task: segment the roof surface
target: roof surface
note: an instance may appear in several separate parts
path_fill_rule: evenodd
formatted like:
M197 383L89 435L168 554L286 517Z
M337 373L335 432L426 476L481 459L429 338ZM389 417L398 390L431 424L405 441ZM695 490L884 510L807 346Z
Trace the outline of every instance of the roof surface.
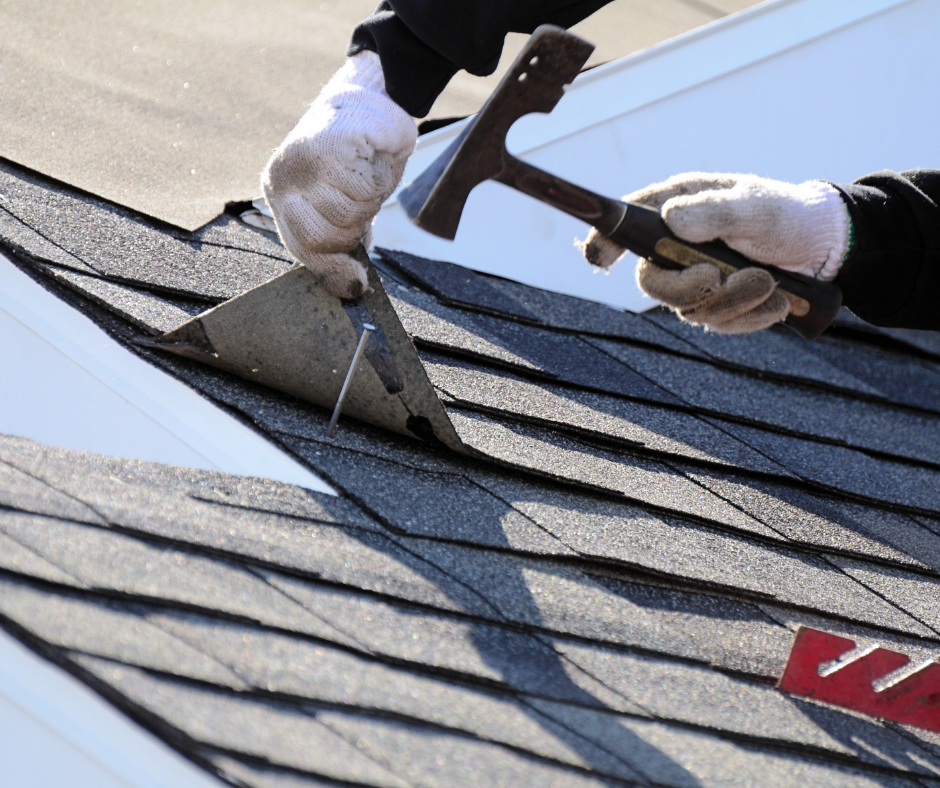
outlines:
M704 334L661 312L636 315L395 252L379 260L387 289L461 438L478 453L473 459L346 419L331 442L323 438L330 412L137 343L291 266L277 240L226 215L194 234L177 231L6 165L0 168L0 248L28 272L123 342L288 449L342 493L338 498L268 481L81 454L13 438L0 439L0 620L5 628L82 679L181 752L234 784L271 788L315 786L799 786L940 785L940 737L783 694L774 689L799 623L921 657L940 653L940 468L940 342L934 334L877 330L847 316L824 337L810 344L781 329L736 339Z
M246 0L136 2L132 0L28 0L4 0L0 7L0 66L4 87L0 97L0 156L180 227L194 229L215 218L227 202L254 197L259 193L259 174L271 152L288 133L341 62L352 28L374 10L379 0L280 0L275 4ZM754 4L754 0L617 0L574 29L599 45L594 63L620 57ZM454 80L434 107L434 118L469 115L479 108L526 38L512 35L497 76L484 80L463 75Z

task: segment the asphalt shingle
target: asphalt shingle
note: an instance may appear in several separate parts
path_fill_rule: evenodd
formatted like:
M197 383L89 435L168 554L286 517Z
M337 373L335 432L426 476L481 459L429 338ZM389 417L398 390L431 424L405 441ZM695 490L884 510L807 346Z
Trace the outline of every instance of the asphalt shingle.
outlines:
M571 552L544 530L463 475L412 469L398 463L341 450L322 450L319 456L306 452L312 465L342 487L372 512L379 513L389 526L403 533L497 547L507 547L538 553L564 554Z
M775 429L930 463L937 462L936 446L940 438L940 418L918 415L870 402L861 401L826 391L816 391L726 370L701 361L670 356L623 343L591 338L590 342L665 389L695 410L769 426ZM723 429L729 429L726 417L721 424Z
M336 498L265 480L88 455L0 437L0 616L5 625L81 676L195 761L259 788L344 786L613 785L930 785L940 776L940 746L931 735L783 695L770 686L783 669L797 625L816 626L867 645L877 641L919 659L940 654L940 623L934 610L940 565L936 445L940 437L935 360L924 343L841 325L819 343L806 343L780 329L749 337L719 337L694 329L659 311L637 316L458 268L388 253L399 269L383 279L458 432L473 454L468 457L345 419L334 438L324 438L329 411L134 342L293 265L275 238L225 215L190 235L3 165L0 170L0 243L37 277L50 276L86 297L51 287L149 360L237 414L334 483Z
M689 472L691 478L748 513L787 539L839 552L864 554L878 559L940 570L940 538L937 533L925 527L919 527L914 518L896 512L816 494L809 491L762 480L743 480L732 475L707 471Z
M513 321L488 315L464 312L442 306L433 298L401 287L389 295L406 329L413 338L430 347L458 351L521 368L536 371L552 379L627 396L668 403L677 401L672 395L577 336L533 326L523 326Z
M226 562L167 547L148 544L132 537L104 529L15 513L0 513L0 530L78 580L81 586L219 611L289 629L339 639L339 633L282 594L251 572Z
M123 318L153 335L159 335L177 328L191 318L211 307L211 303L178 299L161 298L145 290L106 280L96 276L86 275L65 269L56 269L46 265L44 269L48 275L110 309Z
M448 413L463 442L480 453L508 466L514 466L564 482L605 490L615 493L640 504L668 509L747 530L758 530L762 527L752 518L695 483L667 464L643 457L595 446L540 428L490 418L481 414L451 408Z
M0 577L0 614L52 646L98 656L167 673L187 676L197 680L223 684L239 691L247 688L247 684L220 661L156 626L130 606L96 600L93 595L80 595L59 593Z
M914 466L871 456L860 451L839 446L814 443L794 437L737 424L727 424L725 429L748 445L783 465L802 478L829 488L836 494L842 493L906 508L931 512L940 512L940 469Z
M887 767L900 764L908 771L934 776L940 769L940 760L879 723L857 715L849 715L839 710L787 696L770 687L697 666L605 649L578 643L555 643L555 648L608 686L621 693L656 718L683 722L742 736L752 740L776 741L855 757L865 762Z
M338 779L383 788L407 788L409 784L376 762L318 720L319 715L286 705L245 698L164 678L122 664L82 655L74 655L74 661L142 709L158 716L162 723L196 742L263 758L273 763Z
M936 633L940 634L940 607L936 603L940 593L940 579L903 570L872 566L839 556L828 559L855 579L928 626Z
M381 255L398 269L418 280L423 287L453 305L466 305L567 331L620 337L693 355L701 355L694 346L657 327L643 316L609 307L605 305L528 286L444 262L427 260L401 251L380 249Z
M553 760L588 769L604 764L605 771L630 779L636 776L577 734L559 727L514 697L454 684L452 680L420 674L379 663L326 645L307 642L282 635L213 622L199 625L192 621L161 617L161 624L226 665L257 690L406 717L526 751Z
M0 191L6 198L3 209L29 227L40 230L45 239L82 262L87 269L116 280L154 288L166 293L220 300L234 296L287 270L292 263L264 254L200 243L198 239L186 239L164 231L154 222L95 198L77 195L28 174L11 165L0 163ZM245 228L244 233L251 238L255 235Z
M551 427L566 427L606 441L621 441L628 447L642 448L652 452L715 464L728 465L769 474L790 475L784 468L745 446L742 442L694 415L634 401L524 378L437 356L422 355L431 383L458 404L484 409L488 413L505 418L519 417Z
M347 590L324 587L286 577L271 577L271 582L344 633L365 652L398 662L403 661L441 671L531 694L590 705L603 705L634 713L642 713L639 709L563 659L536 634L478 619L453 617L421 607L364 596Z
M917 384L914 391L906 391L900 380L935 385L935 368L931 365L923 366L917 360L886 352L873 345L825 335L811 344L801 340L791 331L782 327L750 335L728 336L705 332L680 320L670 312L653 309L644 316L717 360L732 366L836 388L936 411L937 401L931 390L924 390Z
M36 477L0 460L0 507L2 507L94 524L104 524L104 520L89 506L58 490ZM0 455L4 454L4 449L28 452L36 445L28 441L8 438L0 440Z

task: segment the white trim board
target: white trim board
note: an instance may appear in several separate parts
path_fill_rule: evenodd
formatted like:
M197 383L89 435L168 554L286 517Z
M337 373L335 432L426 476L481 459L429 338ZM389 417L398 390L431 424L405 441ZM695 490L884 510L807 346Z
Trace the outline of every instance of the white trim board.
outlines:
M534 115L518 120L509 135L509 149L529 162L605 194L615 197L682 171L753 172L790 181L818 178L844 182L876 170L940 165L934 130L940 125L940 105L930 99L940 93L940 69L936 69L936 41L940 39L940 4L935 0L771 0L579 76L551 115ZM470 196L455 242L437 238L412 226L393 195L375 220L374 244L456 263L537 286L638 311L653 306L634 286L632 262L620 263L609 276L594 276L571 242L587 233L586 225L491 181L478 186ZM408 183L442 152L463 126L462 122L421 137L402 183Z
M51 294L0 254L0 433L29 438L46 444L95 453L266 478L302 486L310 490L336 494L326 482L263 437L179 381L123 348L90 320Z
M6 632L0 629L0 768L3 788L200 788L219 788L223 783L188 761L157 738L139 726L77 679L33 652Z

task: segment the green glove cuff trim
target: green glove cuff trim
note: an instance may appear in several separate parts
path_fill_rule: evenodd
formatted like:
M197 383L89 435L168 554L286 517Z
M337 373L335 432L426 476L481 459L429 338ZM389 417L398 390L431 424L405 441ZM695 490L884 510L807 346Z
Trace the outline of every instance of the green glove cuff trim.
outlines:
M856 238L855 226L850 212L849 214L848 227L848 237L847 248L841 262L843 264L849 259L854 249Z

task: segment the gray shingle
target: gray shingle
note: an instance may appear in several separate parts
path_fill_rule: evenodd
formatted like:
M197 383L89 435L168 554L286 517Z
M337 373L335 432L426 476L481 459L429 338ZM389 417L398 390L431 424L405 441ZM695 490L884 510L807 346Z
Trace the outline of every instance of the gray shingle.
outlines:
M163 678L121 664L76 654L73 659L100 680L196 742L269 760L273 764L286 766L350 782L359 782L378 788L408 788L408 784L319 722L316 712L309 713L282 704L268 703L217 691L205 689Z
M383 720L353 713L309 708L305 713L289 706L233 696L154 677L137 669L78 655L74 659L101 680L196 741L312 773L379 786L399 786L401 778L429 785L474 785L512 786L562 778L570 785L600 785L595 780L536 761L500 748L431 728ZM672 786L703 785L723 786L760 784L760 774L774 774L776 784L796 786L799 781L827 785L911 785L904 781L882 775L871 779L860 773L789 756L757 751L704 734L566 706L564 722L603 741L608 750L632 761L642 772L659 783ZM559 716L558 705L545 708Z
M460 437L471 448L504 464L528 470L566 482L608 490L642 504L670 509L744 530L760 530L761 526L748 515L727 503L667 465L650 459L589 445L541 428L499 421L480 414L451 408L449 414Z
M677 402L675 397L576 336L533 326L524 326L512 321L487 315L464 312L444 307L431 297L405 289L389 293L391 300L407 331L413 338L433 347L455 350L541 373L551 378L579 385L659 402Z
M427 260L404 252L380 249L383 258L418 281L428 290L454 304L466 304L559 329L620 337L695 355L702 355L694 346L661 329L640 315L612 308L605 305L525 285L444 262Z
M890 328L879 328L878 332L895 340L940 359L940 339L936 331Z
M609 497L562 486L481 469L470 473L476 482L519 510L531 517L530 509L537 511L542 503L557 506L570 513L566 522L555 516L551 525L534 519L561 539L561 533L569 531L576 532L572 538L576 541L582 538L597 541L601 535L592 537L586 523L591 519L591 512L606 512L611 519L622 518L628 521L655 517L643 507ZM755 519L747 517L739 519L735 524L737 530L758 535L764 538L783 541L778 533ZM580 522L582 511L586 517L584 525Z
M836 493L849 494L880 502L929 511L940 512L940 470L903 464L867 455L860 451L838 446L822 444L738 424L725 424L726 429L741 440L786 467L800 477L830 488Z
M493 286L493 278L482 275L465 267L441 261L431 260L399 251L379 249L379 253L398 270L419 281L424 288L435 295L453 303L479 307L486 310L523 318L534 323L542 322L538 314Z
M307 452L313 466L374 512L380 512L383 520L403 533L539 553L570 554L570 550L528 519L462 475L414 470L400 464L341 450L325 447L320 456Z
M790 630L792 639L799 626L811 627L853 640L861 649L876 644L910 655L913 661L940 658L940 639L935 636L928 638L888 631L884 629L838 619L802 610L796 610L784 607L773 607L758 602L757 607L771 619Z
M841 552L864 554L884 560L940 569L940 537L911 518L898 513L833 498L827 498L802 490L761 480L747 480L739 477L707 471L689 471L691 478L753 516L788 539Z
M936 412L940 411L940 367L929 361L902 356L872 345L823 336L819 341L810 343L810 351L834 367L862 381L884 398L899 404L907 405Z
M0 248L17 256L26 256L87 273L94 273L93 269L67 251L48 240L36 229L24 223L5 208L6 201L0 201Z
M245 762L210 750L204 750L200 753L205 760L211 762L221 776L237 785L252 788L341 788L341 784L330 780L317 778L302 774Z
M766 685L743 680L702 667L604 649L584 644L555 642L555 648L604 683L629 698L650 714L658 718L682 722L748 737L834 752L886 768L898 768L932 776L940 770L940 760L873 720L788 696Z
M144 290L108 281L95 276L88 276L64 269L57 269L50 266L42 266L42 270L48 275L87 296L92 300L109 308L121 317L150 333L156 335L173 330L194 316L208 309L212 305L201 302L162 298Z
M803 341L788 329L782 327L749 335L729 336L711 333L682 322L672 313L664 310L651 310L643 316L698 348L712 357L733 366L800 380L811 381L822 385L917 405L924 396L931 398L930 392L906 392L894 382L908 380L911 372L920 378L924 370L908 359L897 358L872 346L826 335L811 343Z
M286 271L292 264L267 255L184 240L157 229L151 221L92 197L78 196L58 187L45 184L9 165L0 164L0 191L9 199L3 206L10 214L31 227L40 229L44 237L102 275L171 292L218 299L229 298Z
M248 225L235 216L225 212L196 230L188 232L172 227L167 228L167 233L198 244L227 247L249 251L279 259L294 265L294 260L284 247L277 235Z
M73 497L61 492L43 481L4 462L0 462L0 506L40 514L88 523L104 524L104 520L91 508ZM14 453L21 450L28 452L35 444L25 440L0 436L0 453L7 454L11 449Z
M483 408L492 415L498 413L504 418L520 417L537 420L547 426L569 427L599 437L618 440L635 447L694 460L739 467L751 471L788 476L789 472L720 430L691 414L549 383L530 381L517 376L485 369L445 357L422 354L422 360L432 383L458 403Z
M413 784L447 788L477 788L482 785L492 788L515 788L522 785L557 785L575 788L597 788L620 785L624 783L560 768L496 746L415 726L369 719L327 711L317 716L323 724L359 747L379 763L395 764L399 773Z
M343 590L324 587L285 577L271 577L271 582L344 633L364 650L376 655L477 678L527 693L590 705L603 705L634 713L642 713L639 709L563 659L535 635L480 620L455 618L424 609L359 595Z
M587 733L612 752L630 761L643 774L654 783L681 788L748 786L764 785L772 777L773 785L803 788L808 785L843 786L914 786L915 781L881 775L867 775L856 770L816 761L793 754L775 753L743 745L702 732L674 727L662 723L618 716L594 710L555 706L550 709L553 714L564 712L566 722ZM533 705L543 705L534 700Z
M63 570L24 545L0 532L0 568L16 573L52 582L61 583L80 587L82 585L76 577ZM4 515L0 511L0 518Z
M810 345L784 326L752 334L730 336L708 332L680 320L673 312L661 307L646 311L643 316L660 327L696 347L704 354L729 366L811 381L851 391L877 395L877 389L832 365L814 353Z
M607 643L642 647L664 653L678 653L691 658L756 672L766 671L766 656L775 652L774 641L782 636L789 644L789 635L773 625L751 605L700 595L679 592L588 575L571 568L524 561L505 555L480 553L449 545L415 542L413 549L463 584L479 590L506 621Z
M111 495L100 479L82 479L82 471L76 465L77 486L107 514L109 522L161 537L302 571L335 582L437 606L444 609L490 611L489 606L472 590L458 584L421 559L380 535L357 529L346 530L326 525L299 522L257 512L234 510L190 500L181 511L173 507L180 501L145 486L130 490L119 485ZM65 485L68 479L51 473L57 484Z
M936 633L940 633L940 606L936 603L940 595L940 579L901 570L867 565L860 562L839 556L834 556L829 559L848 574L892 603L923 622Z
M0 613L42 640L57 647L83 652L135 665L242 689L248 685L219 661L155 626L129 608L118 604L95 601L93 597L57 593L0 577Z
M882 327L867 323L847 309L843 307L838 314L831 327L826 332L828 336L837 339L845 339L859 343L871 343L894 352L919 357L933 357L933 361L940 359L940 339L936 331Z
M95 455L40 445L28 440L0 436L0 473L4 467L14 467L36 479L35 495L40 498L30 498L31 511L91 522L103 522L104 517L113 522L171 535L189 521L206 529L225 521L243 534L262 524L287 523L287 519L265 518L262 512L382 531L381 527L348 500L279 482L212 471L180 468L141 461ZM0 496L15 493L27 481L18 475L7 493L0 491ZM219 503L248 510L242 513L203 502ZM55 501L58 508L49 508Z
M509 280L494 278L492 284L494 288L509 296L540 316L545 325L564 330L616 337L644 343L676 352L694 356L700 355L700 351L693 345L658 327L643 315L609 307L605 305L525 285Z
M199 556L176 549L151 545L134 538L105 529L9 512L0 514L0 530L72 575L88 587L185 604L245 617L271 625L342 641L341 634L250 572L220 560Z
M160 624L228 666L255 689L371 711L391 713L473 735L482 740L496 742L587 770L592 768L632 780L635 774L578 735L552 722L511 696L499 695L379 663L330 647L239 626L160 617Z
M488 335L476 326L465 321L461 311L441 305L432 297L401 285L394 285L388 292L390 301L408 334L413 338L420 338L427 343L484 357L502 363L535 371L539 370L537 363L525 358L497 338Z
M763 595L777 601L920 634L930 634L924 628L837 571L820 558L764 545L695 525L653 516L590 497L543 489L516 506L582 555L600 557L643 568L661 575L700 581L721 587ZM490 587L483 582L476 587Z
M861 401L833 393L818 391L725 370L708 363L659 353L626 344L591 338L590 342L673 394L689 406L719 416L728 416L774 427L779 429L926 462L936 463L936 447L940 439L940 418L917 415L875 403ZM728 425L711 420L713 424L727 430Z

